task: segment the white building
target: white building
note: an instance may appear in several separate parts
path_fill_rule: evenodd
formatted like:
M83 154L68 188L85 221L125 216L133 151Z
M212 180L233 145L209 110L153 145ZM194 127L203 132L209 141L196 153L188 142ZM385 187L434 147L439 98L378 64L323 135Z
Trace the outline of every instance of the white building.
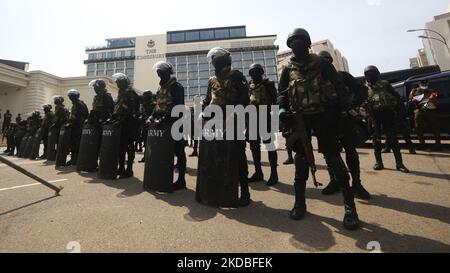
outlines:
M260 63L265 67L267 76L273 81L278 82L276 59L278 48L275 44L277 35L247 36L245 26L226 27L175 31L170 31L165 34L112 39L107 39L107 45L96 47L89 47L85 50L88 57L85 63L87 67L87 76L109 76L119 72L127 74L134 81L134 87L140 91L147 90L156 91L159 85L159 79L155 71L151 71L157 61L167 61L173 64L175 69L175 75L179 81L185 88L186 101L190 101L197 95L206 95L209 78L215 74L206 57L209 50L215 47L222 47L231 51L233 60L233 68L241 70L247 77L249 68L252 63Z
M330 40L326 39L325 40L319 41L312 44L310 52L317 54L322 51L326 51L330 53L334 60L333 64L337 71L342 71L349 72L349 67L347 59L343 56L339 50L334 47L333 43ZM288 50L279 52L277 56L277 68L279 73L281 73L282 68L288 64L293 55L292 50Z
M19 113L23 116L29 113L37 110L42 112L42 105L47 104L53 104L52 98L56 95L63 95L66 99L66 107L70 107L71 104L67 97L67 91L71 89L77 89L81 94L81 99L91 108L95 92L87 85L96 77L77 77L63 78L41 71L27 71L29 65L24 63L0 60L0 108L3 114L9 109L15 118ZM105 78L108 85L108 89L112 94L114 98L117 97L117 88L112 79Z
M425 31L423 35L430 38L423 38L424 49L426 53L429 65L439 65L442 70L450 70L450 52L449 45L444 42L450 43L450 12L441 15L435 16L433 21L426 23L425 28L433 31ZM439 36L442 35L443 37Z

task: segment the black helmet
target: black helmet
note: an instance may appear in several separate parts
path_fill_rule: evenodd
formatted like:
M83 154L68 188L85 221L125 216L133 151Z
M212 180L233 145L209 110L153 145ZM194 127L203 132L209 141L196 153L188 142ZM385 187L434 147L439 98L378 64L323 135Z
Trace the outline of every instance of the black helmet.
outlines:
M373 71L377 73L378 74L380 74L380 72L378 68L375 66L371 65L367 67L366 67L364 71L365 76L368 72L369 72Z
M149 90L147 90L143 92L142 96L144 101L152 101L153 99L153 92Z
M98 80L94 80L89 83L89 87L101 89L105 89L106 87L106 83L105 81L101 79L96 79Z
M330 53L327 51L322 51L318 53L318 56L324 59L326 59L332 63L334 62L334 60Z
M68 96L71 100L74 99L76 100L80 98L80 94L79 91L78 91L75 89L71 89L70 91L69 89L67 96L68 94Z
M52 105L48 104L47 105L43 105L43 110L46 111L50 111L52 109Z
M223 48L219 47L214 47L216 48L211 49L207 55L208 60L209 58L210 63L213 63L214 59L219 58L224 58L227 64L231 65L232 61L231 53L227 50Z
M174 70L172 64L171 64L167 62L159 61L161 62L157 62L153 67L153 70L156 71L165 71L169 72L170 75L174 74Z
M112 78L115 79L116 83L122 82L126 82L128 86L129 84L130 86L131 82L128 76L122 73L117 73L113 75Z
M311 39L309 33L305 29L301 28L296 28L288 35L287 44L288 47L291 48L291 44L294 39L302 37L301 38L305 39L305 40L309 47L311 47L312 44Z
M56 105L64 103L64 97L60 96L54 96L53 98L54 102Z
M252 64L249 69L249 73L251 73L251 71L255 70L259 70L261 74L264 74L265 72L264 68L259 64L255 64L257 63L253 64Z

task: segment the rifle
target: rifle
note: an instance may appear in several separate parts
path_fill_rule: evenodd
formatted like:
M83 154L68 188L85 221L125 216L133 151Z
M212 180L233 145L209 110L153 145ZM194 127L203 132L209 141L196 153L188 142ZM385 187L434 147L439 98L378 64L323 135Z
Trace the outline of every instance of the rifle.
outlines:
M293 149L294 145L300 140L302 144L306 159L311 169L311 173L313 178L314 186L317 188L324 185L317 181L316 177L317 167L315 163L315 159L314 154L312 143L307 131L303 115L299 112L292 114L292 124L291 128L293 132L290 136L287 141L287 148Z

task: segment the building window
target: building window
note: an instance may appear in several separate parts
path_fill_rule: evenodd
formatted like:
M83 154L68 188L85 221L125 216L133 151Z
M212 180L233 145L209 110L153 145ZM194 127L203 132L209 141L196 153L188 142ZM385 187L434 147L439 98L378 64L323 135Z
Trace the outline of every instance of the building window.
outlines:
M206 95L207 93L208 87L201 87L200 90L201 95Z
M205 70L209 70L209 64L200 64L199 67L200 72L201 71Z
M253 58L253 56L251 52L247 52L243 53L243 59L246 60L252 60Z
M198 61L198 60L197 56L189 56L188 58L188 62L191 63L197 63Z
M266 58L275 58L275 52L273 51L265 51L265 54Z
M88 64L87 69L87 71L92 72L90 71L95 71L95 64Z
M116 68L115 73L125 73L124 69L117 69Z
M92 77L95 76L95 71L88 71L87 74L88 77Z
M185 33L183 32L179 32L181 33L170 33L169 36L169 41L170 43L183 42L185 41Z
M205 31L200 31L200 40L209 40L214 39L214 31L212 30L203 30Z
M126 56L126 51L120 51L119 54L121 58L125 58Z
M189 86L192 86L190 87L194 86L198 86L199 84L199 80L195 79L195 80L190 79L192 80L189 80Z
M101 70L102 71L97 71L97 76L105 76L105 71Z
M242 28L232 28L228 31L230 31L230 36L231 38L240 37L246 37L246 31L244 27Z
M187 59L186 56L178 56L177 59L178 66L179 64L183 64L187 63Z
M127 61L126 64L127 68L134 68L134 61Z
M198 65L196 64L190 64L188 67L189 71L197 71L198 69Z
M242 55L241 52L232 52L231 55L232 59L238 61L240 61L242 59Z
M208 58L205 56L199 56L199 63L208 63Z
M169 57L168 59L167 57L167 62L173 65L174 66L176 66L176 58L174 57Z
M97 55L96 53L92 53L88 54L88 60L95 60Z
M265 62L266 66L275 66L276 64L275 59L266 59Z
M199 74L200 78L209 78L209 71L201 71Z
M134 75L134 69L126 69L126 75L128 75L129 76Z
M194 78L198 78L199 74L198 72L189 72L189 78L192 78L190 79Z
M185 40L188 41L198 41L200 38L200 33L197 31L189 31L191 32L186 32Z
M179 73L177 74L179 79L186 79L187 77L187 73L185 72L181 72L183 73Z
M179 83L185 88L187 88L188 84L187 86L187 80L180 80Z
M97 70L104 70L105 68L105 64L103 63L99 63L101 64L97 64Z
M230 37L229 29L219 29L214 31L215 33L215 38L218 39L226 39Z
M106 73L107 76L112 77L110 76L114 75L114 70L107 70Z
M266 74L276 74L277 72L277 71L276 67L272 66L268 67L266 69Z
M117 62L116 64L116 68L123 69L121 68L125 68L125 64L122 60L121 62Z
M114 69L114 63L107 63L107 69Z
M254 63L252 61L245 61L244 60L243 65L244 68L248 68Z
M208 86L209 84L209 79L203 79L199 81L201 86Z
M182 72L187 71L187 65L178 65L176 70L179 72Z
M254 57L255 59L264 58L264 52L260 51L256 52L254 52Z
M107 55L108 60L109 59L113 59L115 56L115 52L108 52Z

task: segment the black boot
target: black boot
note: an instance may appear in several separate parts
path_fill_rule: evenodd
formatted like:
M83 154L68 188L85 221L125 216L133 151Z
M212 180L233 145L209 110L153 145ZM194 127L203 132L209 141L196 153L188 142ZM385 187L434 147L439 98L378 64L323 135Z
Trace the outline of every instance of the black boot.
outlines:
M343 222L344 227L348 230L357 230L360 226L359 216L358 216L355 203L354 202L354 196L353 192L349 189L344 189L343 191L344 195L345 213L345 214Z
M403 163L402 156L400 150L401 149L395 149L394 152L394 154L396 162L396 169L401 172L404 173L410 173L410 172L405 166Z
M301 220L305 217L307 210L306 202L305 197L306 182L297 182L294 184L295 192L295 204L290 214L290 218L293 220L297 221Z
M187 188L186 185L185 175L186 171L186 164L184 160L183 159L183 163L179 163L179 169L178 167L179 172L179 176L177 182L173 185L174 189L174 191L183 190Z
M384 168L382 157L381 144L382 143L377 143L376 141L374 145L374 149L375 155L376 163L373 168L374 170L379 171L383 170Z
M272 151L270 152L269 153L269 159L271 170L271 175L267 183L267 186L272 186L276 185L279 181L278 173L277 169L278 165L278 155L276 151Z
M322 194L325 195L332 195L337 193L341 191L340 190L339 184L336 180L332 180L327 187L322 190Z
M238 202L238 206L241 207L246 207L250 205L252 201L250 195L250 193L247 180L243 182L241 182L241 194L240 198Z
M358 181L353 180L352 190L354 194L354 195L361 199L365 200L369 200L371 199L371 195L370 194L362 185L360 180Z
M134 172L133 171L132 166L128 166L126 170L123 174L119 176L119 179L125 179L130 178L134 176Z

